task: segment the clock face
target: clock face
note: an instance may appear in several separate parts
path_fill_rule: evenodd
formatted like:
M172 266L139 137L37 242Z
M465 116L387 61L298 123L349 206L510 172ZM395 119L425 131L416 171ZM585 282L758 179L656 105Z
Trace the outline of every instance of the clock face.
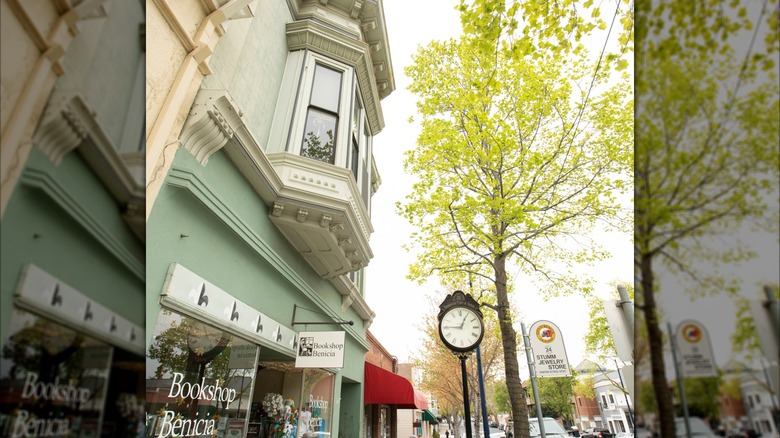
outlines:
M223 332L206 324L200 323L194 323L190 329L188 335L188 346L192 352L200 356L207 354L216 348L225 344L223 340L224 336Z
M482 320L476 312L468 308L462 307L456 307L447 311L443 316L440 322L439 329L441 338L449 348L458 351L469 351L475 348L480 342L483 336L483 327Z

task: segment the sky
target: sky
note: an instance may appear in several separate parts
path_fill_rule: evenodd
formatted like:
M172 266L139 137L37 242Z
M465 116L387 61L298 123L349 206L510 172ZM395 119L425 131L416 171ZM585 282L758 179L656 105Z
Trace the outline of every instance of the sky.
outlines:
M395 0L383 2L396 85L395 91L381 102L386 126L374 139L374 154L382 182L372 201L372 222L375 229L370 241L374 256L367 269L366 301L376 314L370 330L391 354L397 356L402 363L408 361L418 353L422 335L420 327L423 319L436 314L431 305L429 295L438 305L449 292L431 280L421 286L405 278L413 256L401 246L409 242L412 229L405 219L396 214L395 204L411 192L414 178L404 173L402 164L404 151L414 148L420 129L418 124L410 124L408 118L416 115L415 98L407 89L411 81L402 73L418 48L433 40L442 40L459 35L461 30L456 0L418 1ZM515 306L527 326L540 319L547 319L557 324L563 336L570 364L574 366L585 357L582 339L588 327L588 312L585 299L577 297L558 298L545 302L535 291L534 287L523 282L519 277L516 282L522 285L523 292L514 293ZM603 244L612 248L615 257L597 267L600 292L606 297L610 292L608 283L615 280L632 281L633 270L631 242L625 237L610 236ZM528 374L523 353L521 357L521 376ZM520 334L520 325L518 320L515 328Z

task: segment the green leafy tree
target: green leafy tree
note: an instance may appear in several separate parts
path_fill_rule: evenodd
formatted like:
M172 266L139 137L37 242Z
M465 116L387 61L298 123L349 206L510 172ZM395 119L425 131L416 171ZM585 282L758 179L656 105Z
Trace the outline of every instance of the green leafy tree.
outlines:
M505 379L496 382L493 386L493 401L497 411L497 413L506 413L510 412L511 408L509 401L509 394L507 388Z
M331 129L326 130L327 140L323 145L321 136L311 131L307 132L305 135L301 155L307 157L328 163L333 163L335 158L334 153L334 145L333 130Z
M664 2L639 2L636 11L636 83L635 224L635 250L636 284L647 334L652 380L662 436L674 436L674 413L664 364L663 337L656 301L659 265L684 282L690 281L689 291L694 296L716 291L737 292L740 279L717 275L719 265L747 259L753 254L736 240L725 249L708 246L707 237L725 238L748 220L777 231L777 212L766 209L777 197L769 189L777 187L778 151L778 88L775 62L778 46L778 8L777 1L760 10L748 11L741 2L671 0ZM745 49L735 50L732 46L737 37L752 43ZM706 269L700 269L690 261L701 260Z
M720 416L720 402L719 398L720 392L720 377L712 377L710 378L683 378L683 384L689 415L708 419L717 423ZM674 387L674 394L679 400L679 394L676 384Z
M410 278L423 281L436 273L445 285L463 284L470 277L483 279L499 320L506 376L516 437L528 436L527 411L519 376L515 319L509 307L510 272L524 272L543 283L545 293L554 294L558 291L590 293L588 280L571 272L566 266L602 259L607 254L586 235L598 224L623 225L618 195L627 190L632 161L633 107L630 83L626 75L609 82L610 72L581 53L538 59L518 56L514 50L505 50L503 42L484 35L434 43L420 49L405 72L412 80L410 90L419 96L418 111L423 120L417 148L406 154L405 169L419 177L412 192L398 208L416 229L412 243L421 256L410 268Z
M656 403L654 390L652 381L648 379L641 379L636 381L635 386L635 400L637 400L635 407L635 414L638 418L644 413L652 413L656 412Z
M586 398L591 399L595 399L595 393L594 386L595 382L593 378L592 374L587 374L577 378L573 387L573 394Z
M574 410L573 401L574 389L576 380L574 376L564 377L540 378L536 380L539 393L539 398L542 410L543 417L561 418L569 421L573 421ZM531 389L530 394L533 401L533 392ZM536 417L535 411L530 417Z

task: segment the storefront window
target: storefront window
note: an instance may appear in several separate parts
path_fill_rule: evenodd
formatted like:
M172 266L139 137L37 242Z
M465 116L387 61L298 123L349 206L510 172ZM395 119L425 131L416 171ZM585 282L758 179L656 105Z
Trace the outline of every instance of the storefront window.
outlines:
M307 438L329 436L331 429L333 393L335 379L333 374L317 369L296 369L293 361L261 362L258 367L248 438Z
M247 423L254 385L258 346L208 324L163 309L160 314L151 344L147 352L146 435L157 437L192 436L243 437L247 432Z
M390 413L390 409L386 406L382 406L380 409L380 438L390 438L391 436Z
M113 347L50 320L19 309L14 309L8 330L9 335L3 344L0 362L0 437L52 436L99 437L106 399Z
M305 369L304 374L303 397L303 409L310 413L310 418L307 424L303 424L303 426L311 436L318 436L329 435L331 430L332 410L335 377L331 373L318 369Z
M364 405L364 419L363 426L365 431L364 438L373 438L373 421L374 423L373 406L371 405Z

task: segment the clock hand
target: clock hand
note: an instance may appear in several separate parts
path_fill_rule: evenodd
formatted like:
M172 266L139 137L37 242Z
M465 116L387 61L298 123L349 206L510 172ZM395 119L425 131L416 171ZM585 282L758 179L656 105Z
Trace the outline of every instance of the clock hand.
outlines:
M462 324L461 326L442 326L442 328L447 329L458 329L462 328Z

